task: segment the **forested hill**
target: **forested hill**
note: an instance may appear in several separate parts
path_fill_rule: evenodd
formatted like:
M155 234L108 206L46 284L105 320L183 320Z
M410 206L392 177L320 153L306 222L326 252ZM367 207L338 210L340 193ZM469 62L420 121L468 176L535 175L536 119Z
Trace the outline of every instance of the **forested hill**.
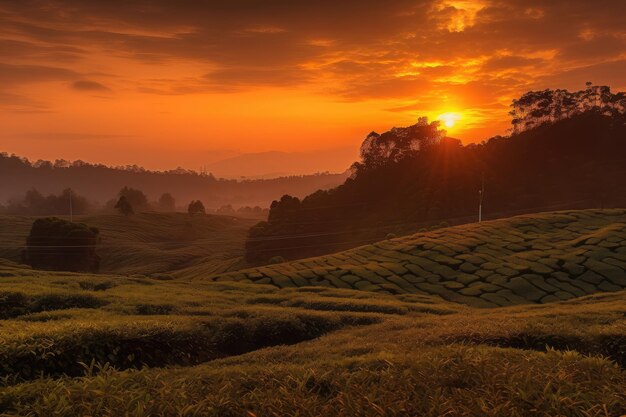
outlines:
M582 93L568 93L560 90L526 94L512 105L514 132L510 137L495 137L484 143L462 146L459 141L447 138L436 122L429 123L424 119L414 126L393 129L380 135L374 132L365 139L361 150L362 160L354 166L354 174L342 185L334 189L316 192L301 200L287 195L272 204L268 222L263 222L251 229L247 243L247 260L261 264L276 255L291 259L328 253L383 238L389 233L409 233L443 221L454 224L477 221L480 193L484 181L483 215L487 219L523 213L572 208L626 207L626 101L623 93L613 94L603 88L590 86Z
M103 203L115 197L121 188L127 186L141 190L151 199L156 199L165 192L171 193L177 201L185 203L196 198L202 200L208 208L216 208L228 204L235 206L256 206L267 207L272 200L283 194L292 194L304 196L316 190L334 187L342 183L348 174L322 174L286 177L260 180L228 180L184 170L178 170L162 172L146 170L136 166L121 168L116 168L85 163L81 161L70 162L64 161L49 162L45 161L31 162L24 158L3 153L0 156L0 176L2 183L0 190L0 204L14 198L23 196L26 190L33 188L44 194L57 193L68 188L91 201Z

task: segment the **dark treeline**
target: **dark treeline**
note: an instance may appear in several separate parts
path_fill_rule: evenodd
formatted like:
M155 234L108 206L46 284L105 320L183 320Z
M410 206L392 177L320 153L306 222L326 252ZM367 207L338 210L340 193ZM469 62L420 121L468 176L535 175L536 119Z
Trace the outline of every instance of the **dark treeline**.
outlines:
M73 214L80 215L88 213L93 209L93 205L84 197L74 192L70 189L65 189L58 195L52 194L45 196L35 188L26 191L23 197L10 199L6 206L0 206L0 214L25 215L37 216L46 215L65 215L69 214L71 209Z
M623 93L612 94L608 88L588 85L588 89L575 93L549 90L528 93L513 102L513 133L508 137L495 137L481 144L462 145L458 140L447 138L437 122L429 123L425 118L409 128L395 128L380 135L372 131L361 147L361 161L353 165L353 175L336 189L318 191L302 199L286 196L272 203L268 221L251 228L246 246L247 261L255 263L264 262L277 255L290 259L327 253L383 238L390 233L418 231L421 227L445 221L452 224L476 221L481 187L485 183L484 212L486 219L526 212L571 208L626 206L626 103ZM567 97L567 110L563 110L562 97Z
M30 189L22 196L10 199L6 205L0 205L0 214L36 216L43 216L58 215L67 216L71 214L82 215L103 212L111 213L116 212L127 216L132 214L144 212L166 212L184 211L184 203L177 207L177 203L171 193L163 193L158 200L150 202L144 191L125 186L103 206L98 206L88 200L71 189L65 189L58 195L52 194L45 196L36 189ZM205 213L256 219L267 219L269 208L242 206L236 209L231 205L224 205L216 209L205 210L204 205L201 200L192 200L186 210L191 214ZM194 207L190 212L189 207Z
M117 195L119 190L126 186L143 191L150 201L158 201L164 192L171 192L170 196L178 202L183 211L189 201L197 199L202 200L209 211L230 204L236 207L249 206L268 207L272 200L283 194L304 196L318 189L330 188L342 183L349 174L319 174L259 180L235 180L219 179L210 174L205 174L181 169L163 172L146 170L136 166L117 168L77 161L71 162L60 160L54 162L44 161L31 162L27 159L5 153L0 153L0 179L2 183L0 190L0 204L6 204L9 200L23 196L26 190L36 189L44 195L60 193L62 190L70 188L96 205L104 205ZM166 206L172 202L167 200L161 202Z

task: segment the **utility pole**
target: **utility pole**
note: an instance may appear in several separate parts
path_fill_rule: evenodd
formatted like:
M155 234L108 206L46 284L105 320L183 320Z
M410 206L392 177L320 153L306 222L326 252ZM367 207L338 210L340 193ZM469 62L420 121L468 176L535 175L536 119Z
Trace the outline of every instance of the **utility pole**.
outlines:
M479 203L478 222L482 222L482 211L483 199L485 190L484 179L484 174L483 172L482 179L482 183L481 188L479 191Z
M72 190L70 187L69 192L69 200L70 218L70 222L73 222L73 214L72 197Z

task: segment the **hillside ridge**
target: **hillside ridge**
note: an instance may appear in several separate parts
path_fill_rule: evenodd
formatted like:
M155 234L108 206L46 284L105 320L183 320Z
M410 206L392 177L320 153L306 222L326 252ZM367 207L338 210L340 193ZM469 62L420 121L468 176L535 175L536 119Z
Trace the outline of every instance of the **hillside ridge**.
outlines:
M543 303L564 300L604 291L617 291L626 287L626 209L597 210L589 209L535 214L451 227L378 242L334 254L232 272L211 277L215 281L240 281L274 285L278 287L322 286L401 294L407 293L437 295L445 300L480 307L491 307L530 303Z

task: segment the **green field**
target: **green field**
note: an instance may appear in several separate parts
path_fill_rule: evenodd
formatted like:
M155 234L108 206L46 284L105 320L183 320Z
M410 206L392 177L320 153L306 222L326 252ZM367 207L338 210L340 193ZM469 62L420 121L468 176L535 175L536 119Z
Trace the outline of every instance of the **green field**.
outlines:
M78 216L75 220L99 229L102 240L97 251L102 260L100 273L142 274L170 274L176 277L185 276L199 276L239 269L244 266L243 259L243 245L248 229L258 221L227 216L212 215L192 216L181 213L142 213L127 217L112 214L108 215ZM21 249L25 242L35 218L20 216L0 216L0 257L18 261Z
M39 416L552 416L620 416L626 414L626 274L626 210L587 210L532 215L443 229L385 241L328 256L221 274L202 272L202 259L189 269L169 267L170 274L161 275L150 269L112 274L91 274L37 271L7 260L0 260L0 415ZM127 232L134 247L142 232ZM166 220L161 221L154 234L167 232Z

